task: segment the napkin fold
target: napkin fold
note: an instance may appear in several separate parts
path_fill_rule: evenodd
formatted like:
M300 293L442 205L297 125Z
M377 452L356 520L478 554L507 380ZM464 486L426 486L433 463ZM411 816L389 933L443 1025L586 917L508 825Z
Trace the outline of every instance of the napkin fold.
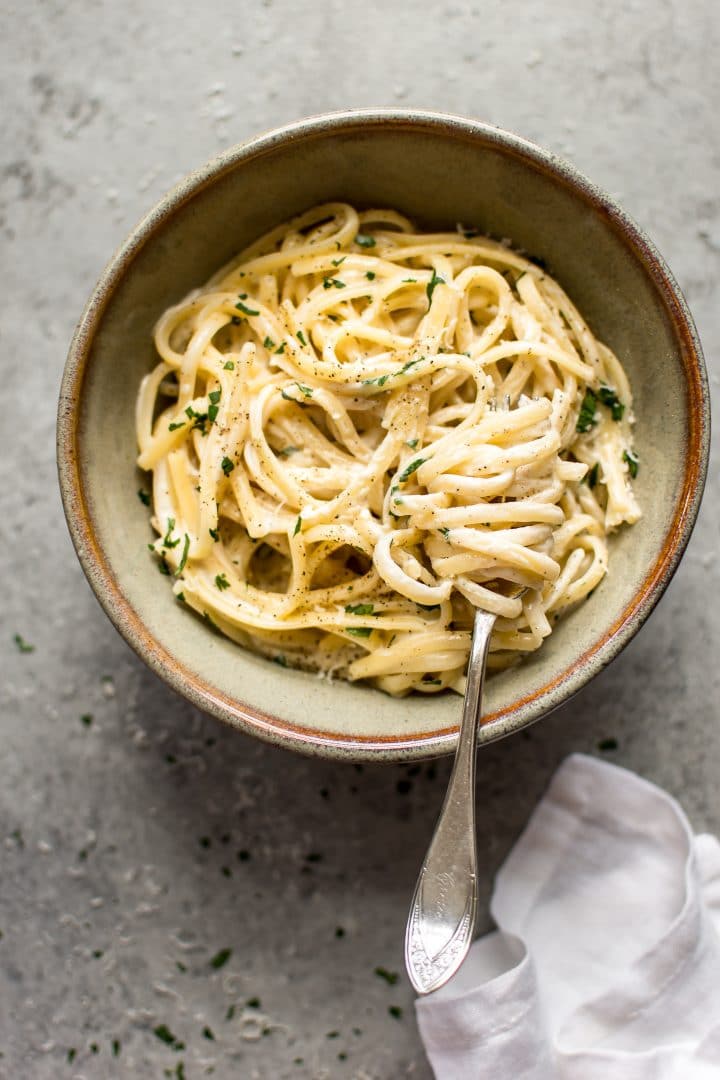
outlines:
M526 828L498 873L490 910L499 929L475 942L460 972L445 987L415 1002L420 1034L438 1080L720 1080L720 843L710 835L694 835L681 806L663 790L624 769L584 755L572 755L561 765Z

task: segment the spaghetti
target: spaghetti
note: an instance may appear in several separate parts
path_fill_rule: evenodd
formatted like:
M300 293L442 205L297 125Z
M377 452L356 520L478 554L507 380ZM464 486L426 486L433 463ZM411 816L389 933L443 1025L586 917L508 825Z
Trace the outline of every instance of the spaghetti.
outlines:
M143 380L137 400L138 464L153 473L153 549L179 598L234 640L285 664L370 682L391 694L462 689L475 607L497 614L488 665L499 668L541 645L559 616L583 601L608 570L607 533L641 516L631 485L638 463L632 448L632 396L625 372L612 351L596 339L564 291L542 268L503 244L458 227L455 233L422 233L395 210L359 211L336 202L317 207L265 235L158 320L154 338L161 362Z

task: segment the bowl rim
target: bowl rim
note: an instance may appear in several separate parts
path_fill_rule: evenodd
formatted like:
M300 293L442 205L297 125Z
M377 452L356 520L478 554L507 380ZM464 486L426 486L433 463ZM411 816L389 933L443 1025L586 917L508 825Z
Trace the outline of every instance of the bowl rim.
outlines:
M224 694L180 663L151 633L123 593L94 531L82 484L77 451L83 385L94 338L114 292L141 249L189 200L243 163L265 155L284 144L327 137L341 131L384 129L424 131L479 143L518 158L570 190L601 214L653 281L678 340L687 386L688 443L683 484L660 554L620 616L580 657L544 686L484 718L478 737L478 746L524 728L568 700L617 656L654 609L674 574L690 538L697 517L707 473L710 435L709 388L700 341L686 302L675 279L651 240L614 200L567 161L516 134L474 119L419 109L377 108L338 111L311 116L264 132L217 155L183 178L144 216L110 258L91 293L70 344L60 390L57 424L57 463L62 502L72 541L87 579L111 622L142 660L172 688L201 709L257 738L307 754L353 761L410 761L453 752L457 739L459 724L415 736L344 736L302 728Z

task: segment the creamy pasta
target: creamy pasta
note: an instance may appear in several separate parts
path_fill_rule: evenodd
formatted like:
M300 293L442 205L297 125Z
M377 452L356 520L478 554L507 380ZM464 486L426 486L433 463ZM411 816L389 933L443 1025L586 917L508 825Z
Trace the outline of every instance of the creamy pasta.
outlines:
M626 374L613 352L596 338L562 288L545 270L507 245L458 226L456 232L420 232L400 213L333 203L317 207L268 233L160 318L154 333L160 363L143 379L137 401L138 466L153 473L152 524L158 536L152 547L178 598L231 638L281 663L372 683L391 694L462 690L475 608L496 613L489 667L502 667L540 646L557 620L594 590L608 570L607 533L641 516L631 484L639 466L632 447L632 397Z

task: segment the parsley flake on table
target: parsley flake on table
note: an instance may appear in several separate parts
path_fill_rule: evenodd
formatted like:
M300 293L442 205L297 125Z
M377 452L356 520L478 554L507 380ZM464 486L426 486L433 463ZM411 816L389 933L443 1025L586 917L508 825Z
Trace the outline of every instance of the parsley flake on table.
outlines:
M17 649L20 653L27 654L35 651L35 646L24 639L18 632L13 635L13 640Z
M374 974L385 981L390 985L395 985L398 981L399 977L397 973L387 970L384 966L379 966L374 969Z
M185 1048L185 1044L176 1037L165 1023L162 1023L153 1028L153 1033L156 1037L174 1050L178 1051Z
M216 970L222 968L229 960L232 954L232 948L223 948L214 955L209 962L211 967Z

